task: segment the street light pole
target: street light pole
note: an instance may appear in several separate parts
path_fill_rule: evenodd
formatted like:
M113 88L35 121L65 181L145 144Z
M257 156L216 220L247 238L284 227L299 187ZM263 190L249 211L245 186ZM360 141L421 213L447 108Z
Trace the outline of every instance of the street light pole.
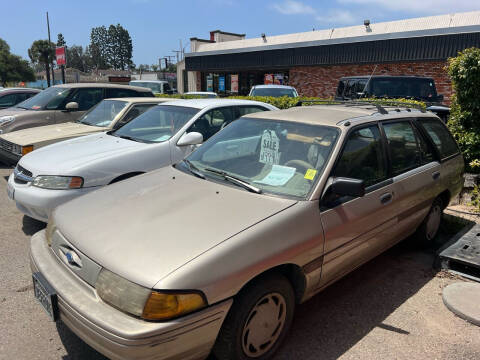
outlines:
M48 35L49 45L51 42L50 34L49 17L48 12L46 12L47 19L47 23ZM55 79L53 63L53 59L52 58L51 66L52 84L53 85L55 85Z

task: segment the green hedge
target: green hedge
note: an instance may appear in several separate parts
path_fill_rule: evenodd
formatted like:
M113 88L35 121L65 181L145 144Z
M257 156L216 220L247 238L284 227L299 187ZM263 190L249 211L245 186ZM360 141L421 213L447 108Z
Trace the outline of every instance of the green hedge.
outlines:
M240 99L264 102L273 105L280 109L287 109L295 106L300 101L318 101L318 103L313 102L305 105L334 104L337 102L332 99L325 99L314 97L304 97L294 98L283 96L285 97L242 96L231 96L224 99ZM425 103L418 101L407 99L388 99L370 98L368 99L360 99L358 102L364 101L370 103L377 103L381 105L392 105L400 103L404 104L409 107L420 107L425 108ZM201 96L186 95L178 94L169 95L165 94L158 94L157 97L169 98L192 99L201 98Z

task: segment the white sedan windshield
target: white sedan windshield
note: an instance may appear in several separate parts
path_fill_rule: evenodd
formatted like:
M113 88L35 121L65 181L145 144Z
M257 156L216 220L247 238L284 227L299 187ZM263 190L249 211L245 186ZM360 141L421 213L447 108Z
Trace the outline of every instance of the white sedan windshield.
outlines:
M207 176L221 175L220 177L227 175L234 177L259 189L263 192L305 198L310 192L321 175L338 137L338 130L330 127L290 122L258 119L240 118L225 128L190 155L188 159L195 170Z
M142 142L161 142L169 140L173 136L200 110L200 109L180 106L158 105L148 110L117 130L112 133L112 135Z

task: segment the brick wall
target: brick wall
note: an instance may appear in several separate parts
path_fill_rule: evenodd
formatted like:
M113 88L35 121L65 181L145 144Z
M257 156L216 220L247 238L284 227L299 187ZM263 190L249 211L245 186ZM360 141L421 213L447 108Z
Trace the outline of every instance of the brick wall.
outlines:
M375 67L375 64L347 65L323 66L297 67L290 69L289 77L289 85L294 86L301 96L307 96L327 98L335 95L339 79L343 76L366 75L370 75ZM374 75L411 75L432 77L434 79L438 93L444 95L446 104L450 104L450 97L452 93L451 81L444 68L448 63L445 61L434 61L430 62L420 62L398 63L379 64Z

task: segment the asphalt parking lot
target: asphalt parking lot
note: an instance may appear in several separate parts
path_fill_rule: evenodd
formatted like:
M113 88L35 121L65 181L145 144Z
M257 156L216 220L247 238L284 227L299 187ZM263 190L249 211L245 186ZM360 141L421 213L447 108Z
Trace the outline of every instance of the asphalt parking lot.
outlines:
M293 326L286 342L276 357L276 359L480 359L480 328L470 324L454 316L442 303L441 292L443 287L458 280L444 273L436 273L432 268L433 250L421 250L407 240L352 273L306 303L298 307ZM0 359L89 359L96 360L105 358L88 346L61 323L52 323L33 297L28 256L30 236L45 226L41 223L23 216L6 197L6 178L12 170L0 164L0 270Z

